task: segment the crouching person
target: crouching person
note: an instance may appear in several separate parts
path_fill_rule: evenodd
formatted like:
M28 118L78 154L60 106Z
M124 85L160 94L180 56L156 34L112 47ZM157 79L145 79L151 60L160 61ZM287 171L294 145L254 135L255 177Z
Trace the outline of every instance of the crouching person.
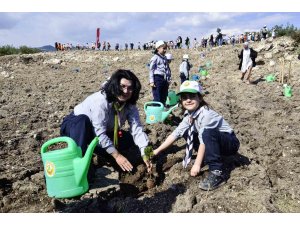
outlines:
M101 90L89 96L82 102L75 107L73 112L65 117L61 125L61 136L67 136L72 138L82 150L85 153L89 144L95 136L99 136L99 144L96 150L101 154L111 155L122 171L132 171L134 165L138 160L142 161L142 157L144 154L144 149L148 144L148 137L143 131L136 103L139 97L141 86L140 82L136 76L130 71L121 69L116 71L101 89ZM121 128L127 120L130 126L129 132L135 144L140 150L138 158L134 158L132 151L127 151L129 146L124 146L124 143L128 142L128 138L124 137ZM149 170L151 166L149 162L145 161L146 165Z
M177 94L180 95L180 102L185 112L185 116L179 125L158 148L154 150L154 155L158 155L162 151L169 147L176 140L181 137L183 137L187 140L185 156L183 160L183 166L185 169L191 160L193 148L197 151L197 156L190 172L191 176L197 176L200 172L201 166L203 162L209 166L209 175L200 182L199 187L204 190L212 190L216 188L225 181L223 164L221 158L222 154L226 156L236 154L239 148L240 144L233 130L232 129L222 116L210 108L203 98L202 94L203 90L199 83L195 81L184 81L180 87L180 92Z

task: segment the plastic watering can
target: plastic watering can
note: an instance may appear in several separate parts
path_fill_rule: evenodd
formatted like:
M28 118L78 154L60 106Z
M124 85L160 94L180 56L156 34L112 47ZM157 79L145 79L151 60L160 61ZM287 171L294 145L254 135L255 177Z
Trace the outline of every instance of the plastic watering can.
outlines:
M271 82L275 81L276 77L275 78L274 74L269 74L269 75L265 77L267 78L265 78L267 82Z
M201 72L200 72L202 76L207 76L208 74L207 70L201 70Z
M288 84L284 84L284 96L288 97L292 97L292 87L287 85Z
M177 107L178 107L178 104L177 104L169 109L168 111L164 111L164 106L161 102L151 101L150 102L146 102L144 105L144 109L146 116L146 122L147 124L151 124L155 123L162 122L166 119L171 112L171 111Z
M77 196L82 194L88 191L89 187L87 179L87 174L91 160L94 149L99 141L98 137L95 137L89 146L83 158L81 148L77 146L74 140L68 137L59 137L50 140L43 144L41 150L42 159L44 166L44 171L46 179L47 192L50 197L61 198L67 198ZM52 145L60 142L64 142L68 144L67 148L55 150L48 151L48 148Z
M209 60L207 63L206 61L206 68L209 69L211 68L212 64Z
M166 101L166 105L172 106L177 104L177 103L179 99L180 98L176 95L175 91L171 90L168 92L167 100Z
M194 73L191 77L191 80L194 81L199 81L200 79L199 75L195 74Z

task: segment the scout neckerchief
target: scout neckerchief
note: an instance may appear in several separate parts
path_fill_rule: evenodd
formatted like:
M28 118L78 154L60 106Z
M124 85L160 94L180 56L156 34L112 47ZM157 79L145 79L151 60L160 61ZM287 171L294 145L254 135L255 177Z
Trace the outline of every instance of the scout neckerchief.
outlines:
M114 111L114 141L113 139L114 143L114 145L117 149L118 145L118 130L121 125L120 118L120 113L123 109L126 104L125 102L121 107L119 103L113 103Z
M186 148L185 156L182 163L183 163L183 167L186 168L188 164L191 160L193 149L193 141L194 125L195 127L194 122L196 118L197 118L200 113L200 107L199 109L195 111L190 115L189 116L189 125L187 141Z

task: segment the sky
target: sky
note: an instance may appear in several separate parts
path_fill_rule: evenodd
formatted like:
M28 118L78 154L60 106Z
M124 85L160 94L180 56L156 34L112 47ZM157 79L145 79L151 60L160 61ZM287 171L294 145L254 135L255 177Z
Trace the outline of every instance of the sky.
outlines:
M143 43L154 40L175 40L180 34L184 39L188 36L191 40L195 38L200 39L204 36L215 34L218 27L222 29L222 33L232 35L240 34L247 31L259 31L265 24L270 28L276 25L285 25L288 23L300 28L300 13L282 12L256 12L252 13L246 12L198 12L193 13L185 12L126 12L122 13L116 12L109 13L101 12L15 12L2 12L0 15L0 46L7 45L11 45L17 47L24 45L32 47L40 47L46 45L54 45L55 42L70 43L74 45L95 42L96 38L96 29L100 28L101 32L100 37L100 41L110 41L113 47L117 41L124 46L125 42L129 43L131 42L135 43L139 42Z

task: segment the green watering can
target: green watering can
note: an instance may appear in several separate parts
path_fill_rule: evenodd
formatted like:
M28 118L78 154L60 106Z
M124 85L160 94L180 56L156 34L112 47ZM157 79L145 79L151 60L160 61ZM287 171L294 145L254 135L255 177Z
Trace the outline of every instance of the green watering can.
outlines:
M275 81L276 78L274 74L268 74L270 75L266 76L266 78L265 78L267 82L271 82Z
M42 159L44 166L44 171L46 179L47 192L50 197L61 198L68 198L76 196L83 194L88 191L89 187L87 179L87 174L91 160L94 149L98 143L99 139L95 137L89 146L83 158L81 148L77 146L74 140L68 137L59 137L50 140L43 144L41 150ZM49 146L60 142L65 142L68 144L67 148L52 151L48 151Z
M285 84L284 87L284 96L288 97L292 97L292 87Z
M175 91L171 90L168 92L167 100L166 101L166 105L172 106L177 104L177 103L179 99L180 98L176 95Z
M209 61L207 62L206 63L206 68L209 69L212 67L212 63Z
M144 109L146 116L146 122L147 124L151 124L161 122L163 122L168 116L174 108L178 107L178 104L177 104L169 109L168 111L164 111L164 106L161 102L151 101L150 102L146 102L144 105Z
M200 74L203 76L207 76L208 75L208 71L206 70L201 70Z

